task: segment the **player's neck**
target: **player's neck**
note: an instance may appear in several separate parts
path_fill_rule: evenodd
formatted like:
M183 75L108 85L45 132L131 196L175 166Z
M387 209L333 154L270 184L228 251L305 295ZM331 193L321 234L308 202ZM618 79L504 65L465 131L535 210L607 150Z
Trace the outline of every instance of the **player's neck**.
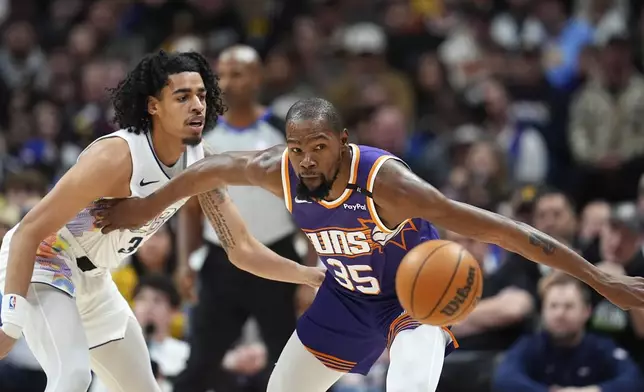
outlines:
M249 105L245 105L234 107L229 107L224 116L226 123L235 128L246 128L252 126L264 113L266 109L262 106L256 103L252 103Z
M158 159L166 166L173 166L179 159L185 150L185 146L182 141L166 132L157 129L152 131L151 136L152 143L154 150L154 152Z
M331 190L327 198L329 200L336 200L342 195L346 188L349 182L351 170L351 165L353 157L353 151L351 148L347 148L343 156L338 175L332 186Z

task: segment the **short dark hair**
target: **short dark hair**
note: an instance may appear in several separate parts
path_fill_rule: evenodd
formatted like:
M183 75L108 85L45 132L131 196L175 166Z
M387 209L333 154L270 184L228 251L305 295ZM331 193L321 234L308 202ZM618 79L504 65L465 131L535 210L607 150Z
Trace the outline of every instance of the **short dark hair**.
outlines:
M549 290L554 287L561 286L574 285L579 291L584 303L591 306L592 300L592 294L589 287L585 283L574 277L564 272L555 270L540 280L538 289L541 299L544 299Z
M181 299L177 289L172 280L172 279L165 275L154 273L156 274L148 274L141 277L133 292L133 298L136 298L143 289L148 288L165 294L172 308L178 308L181 303Z
M153 96L158 98L161 91L167 84L170 75L186 72L198 72L202 77L206 91L206 102L207 108L204 129L211 129L216 123L218 116L224 114L225 106L222 100L222 93L218 83L218 79L211 69L207 60L200 54L196 52L175 52L169 53L161 49L159 52L145 56L117 87L109 90L115 111L115 123L120 127L136 134L149 132L151 126L152 118L148 111L148 97Z
M344 128L341 117L333 104L325 99L319 98L306 98L298 101L291 106L286 115L286 122L287 124L292 121L307 120L324 120L335 133L341 133Z
M563 197L565 201L569 206L573 212L573 213L577 214L578 212L576 204L570 196L570 195L563 191L559 189L552 187L545 186L539 189L536 196L534 200L535 207L540 201L542 199L546 197L558 196Z

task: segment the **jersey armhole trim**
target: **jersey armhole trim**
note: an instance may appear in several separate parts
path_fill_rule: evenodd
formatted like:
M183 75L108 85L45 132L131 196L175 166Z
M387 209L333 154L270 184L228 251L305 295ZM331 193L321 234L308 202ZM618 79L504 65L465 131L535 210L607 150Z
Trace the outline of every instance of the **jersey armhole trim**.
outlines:
M289 212L292 212L292 207L291 188L290 181L289 168L288 149L285 149L282 156L281 169L282 185L283 189L284 199L285 205Z
M130 154L130 160L132 167L132 169L128 183L129 194L128 197L132 197L132 188L131 184L134 173L134 159L131 146L129 140L122 136L118 134L118 131L112 133L98 138L89 144L79 155L76 162L78 163L82 155L83 155L92 147L97 143L101 141L114 138L119 138L127 143ZM103 197L93 201L96 202L105 199L113 199L116 197Z
M372 219L378 228L385 234L391 234L399 232L410 220L410 219L405 220L399 224L396 228L392 229L387 227L378 215L375 203L372 197L366 197L366 205ZM384 163L390 159L393 159L402 163L407 166L401 159L390 155L383 155L375 161L368 175L366 185L367 191L373 194L373 187L378 173Z
M110 134L105 136L98 138L92 142L80 152L77 158L77 163L81 156L82 156L92 147L98 142L101 141L108 139L115 138L119 138L123 140L127 143L129 148L129 144L127 140L119 135Z
M358 178L358 174L360 158L360 150L358 146L351 143L349 145L353 152L350 170L349 184L356 184ZM332 201L318 200L318 204L328 209L338 208L350 198L353 192L354 188L347 186L347 187L340 196L336 199Z

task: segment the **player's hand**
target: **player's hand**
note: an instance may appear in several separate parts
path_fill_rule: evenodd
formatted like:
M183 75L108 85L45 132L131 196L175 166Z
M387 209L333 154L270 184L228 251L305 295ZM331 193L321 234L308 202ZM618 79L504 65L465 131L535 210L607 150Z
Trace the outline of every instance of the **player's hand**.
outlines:
M639 277L621 276L611 274L606 276L603 280L594 286L597 292L614 304L624 310L628 310L634 308L644 308L644 278Z
M7 335L0 328L0 359L2 359L7 356L10 351L11 351L17 340Z
M184 300L190 303L196 303L198 299L196 288L196 284L197 274L193 269L188 266L183 267L179 267L176 273L176 283L180 294Z
M322 283L325 278L325 274L326 270L324 267L306 267L306 273L305 284L310 287L317 289Z
M296 314L298 317L304 313L310 306L315 298L317 290L308 286L304 285L299 285L296 290L295 295L295 306Z
M155 213L148 208L148 204L145 199L139 198L128 198L124 199L110 199L98 201L90 210L90 214L96 218L95 226L101 229L101 232L105 234L115 230L126 229L136 229L143 226L155 217Z

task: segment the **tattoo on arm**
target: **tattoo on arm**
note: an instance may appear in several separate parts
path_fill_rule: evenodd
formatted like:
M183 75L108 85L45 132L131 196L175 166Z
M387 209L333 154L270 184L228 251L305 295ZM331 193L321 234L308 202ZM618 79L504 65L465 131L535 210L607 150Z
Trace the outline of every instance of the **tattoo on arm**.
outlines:
M541 249L544 254L548 256L552 256L557 251L556 246L554 242L546 236L540 233L535 232L532 229L529 235L529 240L530 244Z
M218 188L212 191L197 195L202 209L216 232L223 248L227 252L233 249L236 245L236 243L228 223L220 207L227 200L227 194L223 188Z

